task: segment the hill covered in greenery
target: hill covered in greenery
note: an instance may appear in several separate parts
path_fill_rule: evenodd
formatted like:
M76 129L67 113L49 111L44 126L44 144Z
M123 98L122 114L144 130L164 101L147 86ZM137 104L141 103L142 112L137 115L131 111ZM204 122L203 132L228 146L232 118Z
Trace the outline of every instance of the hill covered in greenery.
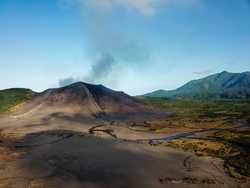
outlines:
M200 79L191 81L180 87L175 90L158 90L151 93L146 94L143 96L156 97L170 98L177 99L250 99L250 72L236 73L232 73L224 71L220 73L211 75L207 77Z
M8 111L15 106L30 99L34 94L34 92L29 89L15 88L13 89L0 90L0 113Z

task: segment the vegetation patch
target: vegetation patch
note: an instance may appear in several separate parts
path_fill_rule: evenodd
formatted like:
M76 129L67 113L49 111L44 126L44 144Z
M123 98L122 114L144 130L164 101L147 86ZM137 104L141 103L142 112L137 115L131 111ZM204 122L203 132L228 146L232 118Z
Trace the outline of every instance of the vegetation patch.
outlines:
M223 158L225 161L225 166L228 169L233 169L234 172L246 176L250 176L250 101L236 100L220 100L214 101L208 100L204 101L200 100L175 100L160 98L141 97L138 99L150 108L156 108L174 113L165 120L151 122L151 127L150 131L171 134L186 132L191 132L213 129L215 129L207 132L197 139L189 139L175 140L167 143L166 145L171 147L183 149L183 150L193 152L197 155L201 156L206 155ZM243 125L245 128L238 128L234 125Z
M207 155L224 157L228 155L232 152L232 147L229 145L213 141L197 139L190 139L186 140L177 140L167 143L167 147L168 146L176 148L180 148L186 151L190 151L195 153L196 155L203 156L203 155L207 156Z
M168 133L169 131L166 132L165 128L185 128L184 132L185 131L194 129L217 128L222 128L227 126L231 126L236 121L243 118L250 117L250 101L208 101L186 100L172 100L161 98L156 98L140 97L139 100L143 103L149 108L155 109L155 108L166 111L170 112L173 114L164 120L151 122L151 128L148 130L163 133Z
M246 117L246 116L250 117L250 101L234 100L215 101L199 100L173 100L162 98L139 97L138 99L142 102L147 106L153 108L158 108L166 110L172 112L176 115L172 117L178 118L190 118L194 119L209 118L217 118L221 117L234 118Z
M234 170L239 173L245 176L250 176L250 157L249 153L242 153L240 154L235 156L229 157L226 161L226 166L229 166L227 165L234 167Z
M223 140L231 143L232 144L236 144L236 145L244 147L245 146L250 146L250 130L239 130L241 131L235 130L223 130L225 131L220 131L215 134L216 138L218 138L223 139Z
M19 105L24 102L30 99L31 99L34 94L31 90L27 89L8 89L6 90L1 90L0 93L0 113L3 112L5 112L15 110L15 106Z
M208 156L206 155L218 157L225 159L225 167L230 170L230 174L234 177L238 177L234 175L235 171L240 174L246 176L250 176L250 130L244 130L240 131L236 130L224 130L216 132L213 136L209 136L212 140L201 139L197 139L177 140L167 143L167 146L183 149L183 150L193 152L199 156Z
M250 131L248 130L240 130L242 131L237 130L233 130L229 131L230 130L226 131L217 132L216 137L230 144L235 147L237 147L240 151L241 152L237 155L228 157L226 160L226 166L230 165L231 166L239 173L246 176L250 176Z

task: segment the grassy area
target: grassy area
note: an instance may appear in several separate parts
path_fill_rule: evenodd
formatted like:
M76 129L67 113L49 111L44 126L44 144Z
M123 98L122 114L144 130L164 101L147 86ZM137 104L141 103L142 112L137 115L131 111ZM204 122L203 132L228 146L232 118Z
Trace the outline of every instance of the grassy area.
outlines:
M240 152L238 155L228 157L226 160L226 165L230 165L230 166L234 167L237 172L246 176L250 176L250 130L226 130L224 131L216 132L215 137L216 138L223 141L224 142L230 144L232 147L237 148L241 151Z
M191 118L196 119L205 118L228 117L237 118L246 117L246 116L250 117L250 101L209 101L187 100L170 100L162 98L152 98L140 97L139 100L145 104L150 107L155 107L167 110L175 113L175 117L178 118Z
M167 143L166 145L184 150L193 152L199 156L206 155L219 157L225 159L225 166L242 175L250 176L250 101L219 101L171 100L160 98L147 98L143 97L138 99L150 108L159 108L167 111L174 112L173 116L169 117L163 121L159 121L151 123L151 131L172 134L182 132L191 132L197 130L205 130L211 128L216 128L215 131L208 132L201 137L196 139L178 139ZM243 124L246 126L242 129L234 128L234 125L238 123Z
M213 156L223 158L225 161L225 166L228 170L231 176L237 177L235 172L245 176L250 176L250 130L221 130L211 135L207 138L179 140L175 140L168 143L165 145L172 147L182 149L186 151L194 152L197 156L208 156L206 155Z
M233 147L231 147L231 145L214 141L197 139L192 139L188 140L178 140L170 142L166 145L176 148L181 148L186 151L190 151L195 153L196 155L201 156L207 156L205 155L224 157L228 156L232 151L233 153Z
M234 168L233 170L245 176L250 176L250 153L244 153L246 154L242 154L228 158L226 162L226 164L228 168L232 167Z
M185 131L189 131L186 129L193 129L216 128L221 128L227 126L231 126L236 121L240 119L248 119L250 122L250 101L213 101L183 100L170 100L162 98L157 98L139 97L138 99L148 107L151 108L156 108L171 112L174 114L163 121L156 121L151 124L150 130L155 132L164 133L172 133L171 129L181 129L177 132Z
M28 100L32 97L33 93L31 90L25 89L8 89L6 90L1 90L0 93L0 113L9 111L14 107L19 104L24 102Z
M243 147L250 146L250 130L239 131L235 130L227 130L218 132L215 134L216 138L218 138L222 139L227 142ZM249 149L250 151L250 148Z

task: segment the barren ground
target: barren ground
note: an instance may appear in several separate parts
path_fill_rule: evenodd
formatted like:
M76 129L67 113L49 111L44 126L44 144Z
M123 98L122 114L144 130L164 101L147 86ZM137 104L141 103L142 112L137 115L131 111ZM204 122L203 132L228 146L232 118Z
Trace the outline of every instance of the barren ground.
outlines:
M182 138L188 136L193 136L202 132L189 128L181 128L167 132L166 128L160 131L149 131L151 127L160 121L136 122L108 121L81 116L63 113L55 114L32 112L24 115L8 115L0 117L0 187L7 188L55 188L59 187L64 188L76 188L85 187L89 188L134 187L175 187L179 188L196 187L249 187L249 183L247 179L242 180L230 177L224 168L224 160L214 157L204 156L200 157L192 153L179 150L166 146L173 136ZM214 130L207 129L203 132L209 132ZM186 135L187 132L192 134Z

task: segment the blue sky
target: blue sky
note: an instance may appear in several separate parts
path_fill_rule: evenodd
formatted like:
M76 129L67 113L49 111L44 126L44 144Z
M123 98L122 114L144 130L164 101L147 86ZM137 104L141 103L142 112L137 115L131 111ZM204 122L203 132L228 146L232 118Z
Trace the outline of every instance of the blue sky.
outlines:
M133 95L140 94L158 89L173 89L180 86L189 80L203 77L207 75L225 70L233 72L250 71L250 5L247 0L103 0L0 0L0 73L1 77L0 89L15 87L25 87L40 91L50 87L57 87L60 81L85 81L104 84L116 90L122 90Z

